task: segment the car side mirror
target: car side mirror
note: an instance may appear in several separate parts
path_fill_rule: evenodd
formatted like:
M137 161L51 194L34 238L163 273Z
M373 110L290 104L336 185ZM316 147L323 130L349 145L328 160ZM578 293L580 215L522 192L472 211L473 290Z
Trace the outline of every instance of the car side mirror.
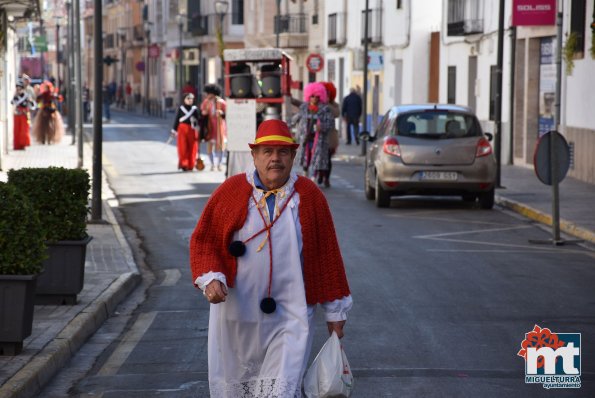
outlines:
M488 141L492 141L494 137L492 133L486 132L483 134L487 137Z
M358 134L358 135L360 139L364 141L372 142L374 141L376 137L371 135L370 134L368 131L363 131Z

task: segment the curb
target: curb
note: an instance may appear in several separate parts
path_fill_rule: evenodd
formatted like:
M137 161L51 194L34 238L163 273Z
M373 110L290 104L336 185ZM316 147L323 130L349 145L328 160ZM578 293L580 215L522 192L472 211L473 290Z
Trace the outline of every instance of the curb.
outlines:
M552 216L524 204L496 195L496 203L523 216L548 226L552 226ZM561 219L560 220L560 230L565 233L572 236L595 244L595 233L578 226L571 222Z

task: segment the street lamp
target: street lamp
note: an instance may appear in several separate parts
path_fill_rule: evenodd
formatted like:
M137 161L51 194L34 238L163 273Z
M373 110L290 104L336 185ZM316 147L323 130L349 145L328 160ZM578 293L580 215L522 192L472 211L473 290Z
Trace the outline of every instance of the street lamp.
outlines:
M144 108L146 113L148 114L150 113L149 100L149 54L150 40L151 26L151 22L145 20L144 27L146 35L146 52L144 73L145 77L144 103Z
M215 3L215 7L216 13L219 17L219 28L217 33L217 37L219 46L219 54L221 62L221 87L223 88L223 92L225 92L224 87L225 78L224 75L225 72L224 67L224 57L223 53L225 46L223 36L223 25L224 19L229 7L229 2L224 0L217 0Z
M183 93L184 78L183 61L183 48L182 44L183 26L184 22L187 18L187 16L183 14L177 14L176 19L179 30L179 47L178 51L179 71L178 77L179 81L180 99L181 104Z

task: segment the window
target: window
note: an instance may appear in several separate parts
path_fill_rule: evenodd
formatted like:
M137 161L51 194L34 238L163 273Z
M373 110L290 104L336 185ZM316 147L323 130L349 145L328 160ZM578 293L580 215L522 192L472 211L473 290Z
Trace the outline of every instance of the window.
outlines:
M489 109L489 120L494 120L495 118L496 99L497 93L497 66L490 66L490 86Z
M448 67L447 78L447 103L451 104L455 104L456 102L456 66L450 66Z
M573 0L571 3L570 30L571 34L576 34L576 39L575 56L581 59L584 55L585 41L585 32L586 10L586 0Z
M244 23L244 1L242 0L233 0L232 5L232 24L235 25L243 25Z

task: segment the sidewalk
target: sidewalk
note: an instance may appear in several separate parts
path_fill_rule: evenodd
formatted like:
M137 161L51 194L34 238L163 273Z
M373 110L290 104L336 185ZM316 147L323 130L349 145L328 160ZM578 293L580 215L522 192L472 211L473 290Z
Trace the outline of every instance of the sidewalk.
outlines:
M0 356L0 397L22 398L35 396L41 389L71 358L85 342L114 312L116 307L139 283L141 278L130 249L125 239L109 204L115 199L104 178L102 185L103 219L107 224L88 224L88 234L94 238L88 245L86 258L84 288L78 296L78 303L73 306L35 306L32 334L23 343L23 350L18 356ZM71 145L71 136L65 136L60 144L49 146L33 145L24 151L11 151L8 156L2 155L3 169L0 173L0 181L6 181L7 177L6 173L10 168L61 166L74 169L77 165L77 152L76 145ZM83 167L92 174L92 153L89 145L84 145Z
M516 212L532 220L551 226L552 222L552 188L539 181L532 168L518 166L506 165L501 168L501 184L503 188L496 190L496 204ZM566 239L580 239L595 244L595 184L586 183L567 176L559 185L559 201L560 231L572 237ZM362 145L346 145L341 138L341 143L333 160L339 162L354 162L363 166L364 158L361 154Z

